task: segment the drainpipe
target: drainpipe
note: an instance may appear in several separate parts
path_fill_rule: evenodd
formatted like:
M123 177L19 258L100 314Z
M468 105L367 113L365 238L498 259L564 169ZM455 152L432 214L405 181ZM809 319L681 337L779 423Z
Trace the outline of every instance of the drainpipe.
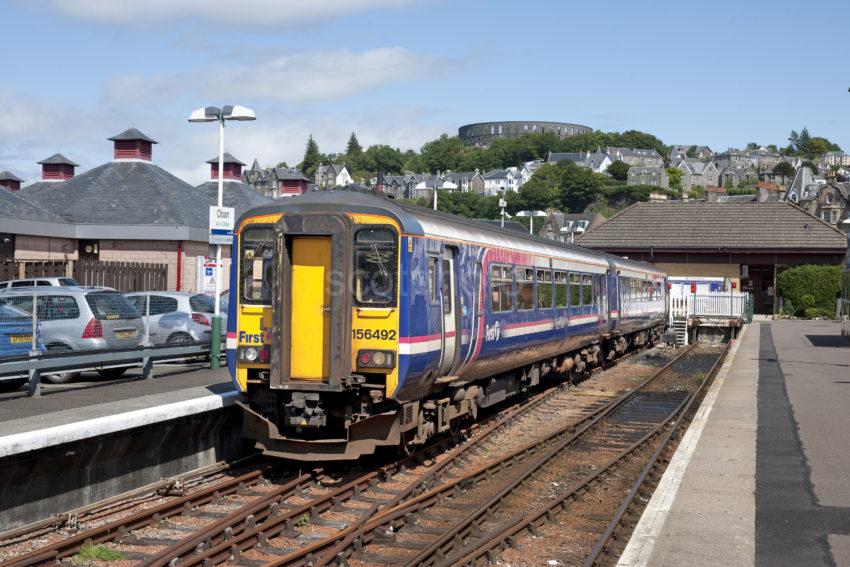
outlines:
M176 267L177 271L176 280L176 291L181 291L182 285L182 241L178 240L177 243L177 260Z

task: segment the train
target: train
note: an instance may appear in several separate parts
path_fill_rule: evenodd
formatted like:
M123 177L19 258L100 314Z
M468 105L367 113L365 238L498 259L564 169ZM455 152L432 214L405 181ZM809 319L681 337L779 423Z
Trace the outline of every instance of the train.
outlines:
M479 411L527 391L545 379L571 379L630 350L660 341L667 322L667 275L649 263L639 262L400 202L375 193L345 190L315 191L253 208L242 215L235 225L226 342L228 367L241 395L243 434L267 455L303 461L352 460L390 445L411 452L435 436L455 431L463 420L475 420Z

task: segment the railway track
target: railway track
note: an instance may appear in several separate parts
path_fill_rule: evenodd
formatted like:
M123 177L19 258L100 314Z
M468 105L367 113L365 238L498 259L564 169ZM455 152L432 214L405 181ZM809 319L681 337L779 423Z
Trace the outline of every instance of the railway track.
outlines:
M511 451L499 436L510 426L539 427L539 414L564 413L558 402L570 389L566 383L539 393L469 428L465 442L446 438L408 458L380 466L373 466L361 474L349 474L329 484L321 469L298 474L276 471L280 477L273 483L266 477L275 470L268 465L158 506L83 532L2 564L13 567L50 564L73 555L85 544L113 543L118 545L124 558L142 565L214 565L236 560L243 564L319 564L340 555L334 543L351 541L376 518L422 500L430 494L445 494L463 485L464 468L487 457L480 454L485 439L505 448L504 455L492 455L487 470L510 469L533 458L540 448L530 444ZM576 415L573 425L583 422L605 405L612 393L591 402ZM563 436L569 427L550 427L540 447Z
M631 391L599 407L554 435L479 470L474 470L408 502L386 510L336 544L314 550L314 557L305 557L303 553L286 555L268 566L345 564L354 565L470 565L494 561L504 547L515 545L521 533L539 534L539 529L565 510L570 510L577 536L565 546L570 552L561 556L562 564L582 563L596 532L605 532L598 549L605 551L621 520L604 530L619 501L618 483L642 468L646 456L655 450L660 438L668 441L708 381L697 372L712 373L719 359L718 353L705 354L692 347ZM532 565L546 562L524 561L521 553L507 563ZM648 473L639 476L646 480Z

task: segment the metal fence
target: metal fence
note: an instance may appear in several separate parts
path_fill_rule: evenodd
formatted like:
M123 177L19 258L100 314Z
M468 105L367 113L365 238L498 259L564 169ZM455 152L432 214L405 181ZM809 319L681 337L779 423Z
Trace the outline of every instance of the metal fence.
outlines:
M121 365L108 356L98 363L91 357L79 357L86 354L118 352L126 359L128 351L138 365L144 357L140 353L143 349L191 347L186 353L201 354L209 351L212 338L211 320L214 307L213 299L205 295L161 292L130 294L125 295L115 291L52 286L0 292L0 386L10 387L21 383L20 363L36 359L54 361L43 368L44 380L60 384L76 380L83 369L94 370L107 378L118 377L127 370L128 365ZM78 360L77 367L63 367L62 358Z

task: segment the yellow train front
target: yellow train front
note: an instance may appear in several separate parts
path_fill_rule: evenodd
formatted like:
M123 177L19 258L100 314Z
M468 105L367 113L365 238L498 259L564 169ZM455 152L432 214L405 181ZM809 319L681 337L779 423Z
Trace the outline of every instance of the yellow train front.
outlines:
M381 446L417 446L454 427L460 419L475 418L478 411L529 390L547 377L562 379L613 358L631 348L656 342L666 321L665 274L651 266L408 205L361 192L319 191L249 210L237 224L228 321L228 364L242 395L243 433L268 455L308 461L354 459Z

